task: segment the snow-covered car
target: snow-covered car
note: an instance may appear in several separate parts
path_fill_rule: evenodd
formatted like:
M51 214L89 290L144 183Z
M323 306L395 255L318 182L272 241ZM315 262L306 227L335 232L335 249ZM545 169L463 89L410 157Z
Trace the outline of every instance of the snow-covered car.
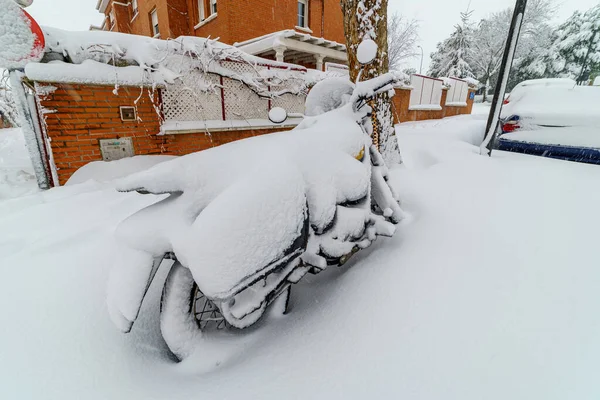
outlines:
M589 127L600 126L600 112L598 106L600 102L600 88L596 87L569 85L565 80L555 85L542 85L524 86L511 94L508 104L504 105L501 116L503 133L513 132L518 129L536 129L540 127L565 127L580 126Z
M555 80L544 80L539 84L525 85L518 89L515 96L511 95L511 101L503 107L501 124L502 132L497 143L497 148L501 150L573 161L600 164L600 87L584 86L576 86L574 81L557 79Z
M574 80L567 78L546 78L544 79L538 79L528 80L521 82L515 86L511 92L506 95L504 102L505 105L509 104L512 101L516 101L520 99L522 95L531 89L547 87L556 87L571 88L577 85Z

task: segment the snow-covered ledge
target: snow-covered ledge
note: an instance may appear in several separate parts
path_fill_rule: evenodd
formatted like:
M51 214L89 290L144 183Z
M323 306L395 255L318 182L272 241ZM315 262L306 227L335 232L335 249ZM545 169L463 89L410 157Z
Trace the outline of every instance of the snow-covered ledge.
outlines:
M299 31L311 34L314 32L309 28L307 27L296 26L294 28Z
M289 129L298 125L302 120L302 118L295 117L289 118L282 124L276 124L267 119L228 120L192 121L179 121L167 120L162 125L160 135L171 134L180 134L208 132L231 131L270 129Z
M219 13L215 13L213 14L201 21L197 24L194 27L195 30L198 29L216 18L217 18L218 14Z
M442 110L442 106L434 104L425 104L421 105L415 105L409 106L409 111L440 111Z

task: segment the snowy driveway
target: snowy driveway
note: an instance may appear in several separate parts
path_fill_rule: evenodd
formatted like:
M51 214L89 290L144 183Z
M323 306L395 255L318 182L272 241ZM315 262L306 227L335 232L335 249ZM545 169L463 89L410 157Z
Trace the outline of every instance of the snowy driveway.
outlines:
M111 233L120 220L154 199L142 195L117 193L107 185L86 183L0 203L0 271L4 284L0 296L0 396L7 399L182 399L359 398L456 399L597 399L600 395L597 377L600 366L600 271L597 250L597 228L600 224L600 167L499 153L492 160L477 156L467 137L419 149L414 135L406 134L400 141L413 149L411 168L394 170L392 180L404 197L404 207L411 215L394 239L383 240L351 263L351 268L309 278L293 290L292 313L237 339L238 349L223 343L206 343L206 352L177 365L168 356L159 336L157 316L160 287L156 284L131 335L121 335L110 323L104 302L106 280L113 255Z

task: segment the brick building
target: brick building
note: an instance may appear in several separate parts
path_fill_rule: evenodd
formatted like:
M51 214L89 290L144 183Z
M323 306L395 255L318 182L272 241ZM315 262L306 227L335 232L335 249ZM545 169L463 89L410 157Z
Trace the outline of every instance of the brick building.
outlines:
M64 184L77 169L93 161L107 161L138 155L184 155L245 138L293 128L303 119L305 96L312 85L330 75L307 70L310 68L342 68L346 58L345 47L335 40L344 40L338 0L207 0L203 2L184 0L153 0L125 3L108 0L101 0L97 7L108 15L103 29L144 34L140 36L105 32L72 33L45 27L46 45L44 59L26 65L23 80L25 107L29 112L31 129L23 129L27 137L38 144L32 158L45 166L45 172L38 181L53 186ZM456 79L443 80L414 75L395 90L394 105L395 122L428 119L470 113L473 93L467 82ZM281 106L292 116L281 125L269 120L269 110ZM222 37L233 46L202 38L203 36ZM248 17L262 5L261 16ZM244 23L244 15L255 23ZM294 3L298 8L283 7Z
M98 0L97 9L106 16L101 27L91 27L97 29L148 36L156 38L171 39L181 36L193 36L219 38L220 42L236 46L248 53L269 59L296 64L316 69L338 68L347 62L342 13L339 0L133 0L126 2L107 0Z

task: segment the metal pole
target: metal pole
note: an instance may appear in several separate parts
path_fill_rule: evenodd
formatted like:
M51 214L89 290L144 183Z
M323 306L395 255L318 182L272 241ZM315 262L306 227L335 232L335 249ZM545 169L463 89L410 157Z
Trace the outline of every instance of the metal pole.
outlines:
M422 46L418 45L420 46L417 47L421 49L421 55L420 68L419 72L420 76L422 74L423 60L424 56L424 52Z
M505 95L508 78L510 73L519 36L527 3L527 0L517 0L514 11L510 28L500 69L493 100L486 128L486 136L484 141L481 146L481 150L482 154L486 153L491 156L493 146L496 138L499 120Z
M44 158L43 143L39 143L41 138L36 135L35 123L32 114L35 110L30 109L26 93L21 80L22 73L14 70L9 70L11 88L14 94L14 100L18 111L20 127L23 133L32 163L33 168L35 173L39 189L46 189L50 188L50 175L46 168L46 163Z

